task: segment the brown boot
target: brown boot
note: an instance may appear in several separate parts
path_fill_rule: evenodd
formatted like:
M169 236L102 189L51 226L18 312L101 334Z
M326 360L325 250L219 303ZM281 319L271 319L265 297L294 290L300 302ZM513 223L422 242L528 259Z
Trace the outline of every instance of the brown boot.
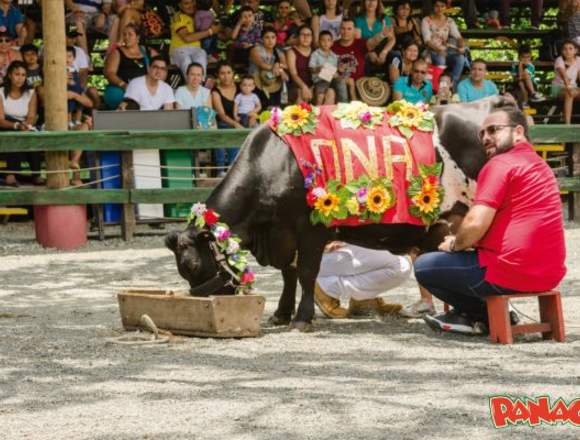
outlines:
M315 283L314 300L320 310L327 318L334 319L344 319L348 317L349 313L347 309L340 307L340 301L326 294L320 287L318 283Z
M373 299L357 301L359 300L350 299L349 308L351 316L368 316L377 313L382 315L389 314L396 314L402 309L402 305L386 302L383 298L379 297Z

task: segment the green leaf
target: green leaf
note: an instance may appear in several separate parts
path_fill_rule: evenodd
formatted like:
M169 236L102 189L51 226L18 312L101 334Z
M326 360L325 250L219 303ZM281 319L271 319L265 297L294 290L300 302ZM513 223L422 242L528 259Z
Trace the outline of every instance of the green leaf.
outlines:
M400 132L408 139L410 139L413 135L413 131L411 128L407 127L401 125L401 126L398 127Z
M310 221L312 225L316 225L316 224L320 223L319 215L318 214L317 210L313 209L310 214Z

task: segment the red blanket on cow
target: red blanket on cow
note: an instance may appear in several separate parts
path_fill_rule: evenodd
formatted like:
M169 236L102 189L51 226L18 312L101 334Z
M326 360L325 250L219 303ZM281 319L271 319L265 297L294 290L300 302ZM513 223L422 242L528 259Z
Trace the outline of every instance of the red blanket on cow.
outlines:
M431 223L438 216L438 208L443 195L439 182L440 167L436 162L432 136L433 124L432 114L422 107L404 103L397 107L382 109L369 107L362 103L356 102L337 106L324 106L317 109L305 104L287 107L283 112L275 111L270 122L271 126L290 147L304 176L308 204L313 208L311 219L313 223L322 223L328 226L345 225L354 226L370 223L405 223L421 225Z

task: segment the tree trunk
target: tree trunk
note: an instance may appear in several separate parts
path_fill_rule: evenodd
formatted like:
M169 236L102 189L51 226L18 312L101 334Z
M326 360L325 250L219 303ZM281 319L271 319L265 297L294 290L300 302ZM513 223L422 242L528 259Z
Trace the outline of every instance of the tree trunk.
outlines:
M65 11L64 0L52 0L42 2L42 12L44 47L44 73L45 95L45 113L46 129L50 131L66 131L68 127L67 108L66 44L65 31ZM46 161L48 170L67 170L69 162L67 152L46 152ZM49 173L47 184L48 188L62 188L69 185L68 171L61 173Z

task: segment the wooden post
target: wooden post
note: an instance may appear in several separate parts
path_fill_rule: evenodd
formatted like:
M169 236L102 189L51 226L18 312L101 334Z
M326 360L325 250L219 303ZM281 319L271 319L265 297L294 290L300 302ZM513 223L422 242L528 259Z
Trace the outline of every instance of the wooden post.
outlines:
M131 240L133 237L136 225L134 206L131 199L129 203L123 204L121 224L122 234L122 239L126 241ZM133 151L124 151L121 153L122 157L121 163L122 179L122 185L124 189L130 190L134 189L133 164Z
M580 144L575 143L572 150L571 171L570 176L576 176L580 175ZM570 216L571 220L578 222L580 221L580 193L575 191L570 199L569 199L572 205L570 208Z
M44 47L45 118L47 131L66 131L68 127L67 110L67 86L66 63L65 14L64 0L51 0L42 2L42 12ZM48 171L57 170L67 170L69 165L68 152L46 152L46 159ZM47 183L48 188L61 188L69 186L68 172L61 173L49 173Z

